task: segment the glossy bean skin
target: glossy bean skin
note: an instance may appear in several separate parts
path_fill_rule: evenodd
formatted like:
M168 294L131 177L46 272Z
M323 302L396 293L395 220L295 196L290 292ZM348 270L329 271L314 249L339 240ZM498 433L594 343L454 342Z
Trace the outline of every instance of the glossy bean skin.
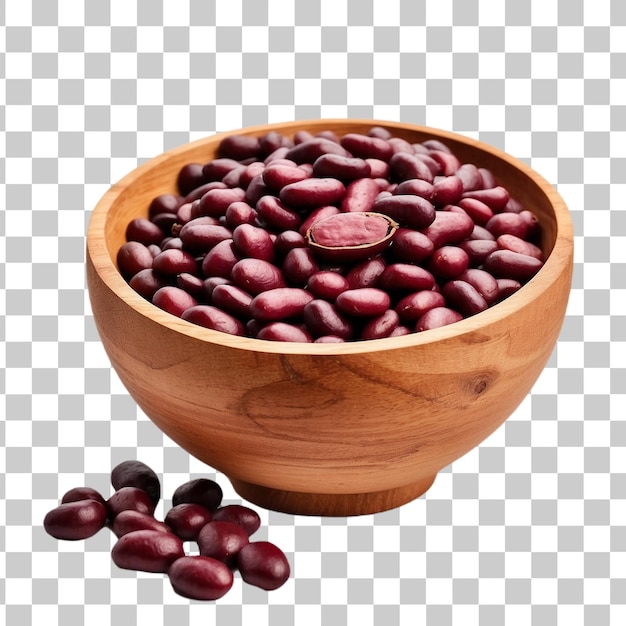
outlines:
M496 250L487 256L483 265L484 269L489 272L497 278L508 278L523 282L528 280L537 273L543 264L540 260L532 256L515 252L508 250Z
M494 215L493 210L486 204L479 199L465 196L458 201L458 206L462 208L472 219L477 224L484 227Z
M339 294L348 289L350 285L347 278L338 273L331 271L318 271L309 277L306 287L315 297L333 302Z
M118 538L124 535L137 530L151 530L164 533L172 533L172 530L164 523L158 520L152 515L135 510L128 509L120 512L113 520L111 527L112 531Z
M94 499L81 500L65 502L48 512L44 518L43 525L47 533L57 539L68 540L72 541L86 539L93 536L106 525L107 517L107 510L104 504Z
M210 557L199 555L188 555L177 559L170 567L168 571L168 577L175 592L180 596L194 600L209 601L217 600L223 597L233 586L234 578L232 571L227 565Z
M434 307L425 312L417 321L415 325L415 332L421 332L445 326L462 320L463 316L456 311L446 306L442 306L440 307Z
M202 301L204 299L205 291L204 280L199 276L184 272L185 273L178 274L175 279L175 286L185 291L198 301Z
M137 487L129 486L124 486L116 490L106 501L106 509L110 520L113 520L121 511L128 510L134 510L145 514L152 515L155 509L155 503L147 492Z
M465 198L471 198L479 200L491 208L494 213L504 210L510 199L510 194L508 190L501 186L494 186L492 187L468 191L463 194ZM480 171L481 178L484 172Z
M215 188L208 190L205 194L201 196L192 213L192 217L205 216L220 217L225 215L227 208L234 202L246 200L246 191L238 187L230 188Z
M266 590L274 590L283 585L289 578L291 571L290 565L284 553L276 546L269 542L250 542L240 550L238 557L237 564L243 580L248 583Z
M159 214L168 213L176 214L183 198L175 194L165 193L157 196L152 200L148 208L148 217L151 218Z
M482 184L482 179L479 171L476 165L469 163L464 163L455 171L455 175L460 178L463 184L464 192L473 191L481 188Z
M229 135L220 142L219 152L221 157L241 161L250 158L255 158L260 149L260 138L251 136L239 135Z
M431 255L434 250L434 245L431 239L421 232L407 228L399 228L396 233L391 248L391 255L396 261L412 263L418 264L426 260Z
M208 509L201 505L194 503L181 503L170 508L167 513L164 519L165 525L171 528L172 532L183 541L195 541L198 537L200 530L208 523L212 520L212 514Z
M371 319L365 324L361 330L360 337L361 340L370 340L384 338L390 336L392 332L396 329L399 324L399 314L393 309L388 309L387 311Z
M312 337L308 331L297 325L281 321L274 321L268 323L260 328L256 334L256 338L271 341L287 342L304 343L308 343L312 342Z
M181 249L166 249L154 258L152 264L152 268L158 273L163 276L170 277L174 277L178 274L183 273L197 273L198 268L198 264L195 258L191 253Z
M146 464L138 460L127 460L118 464L112 469L110 478L112 486L116 490L126 487L133 487L138 488L146 492L151 499L155 506L159 502L161 495L161 487L158 475Z
M131 220L127 226L125 234L127 241L137 241L146 245L155 244L159 244L165 235L164 231L151 220L141 217Z
M233 266L230 275L231 278L235 284L253 296L268 290L287 286L281 270L269 262L261 259L247 258L243 258Z
M468 269L470 261L469 256L465 250L459 246L445 245L434 251L429 260L428 268L437 279L444 280L449 280L458 276Z
M435 248L450 244L458 244L470 236L474 228L474 223L470 217L464 212L460 213L448 211L437 211L433 222L421 231L432 241Z
M306 305L303 311L303 316L307 327L315 337L330 335L339 337L347 341L353 338L354 334L353 324L341 313L333 303L320 299L315 299Z
M111 554L113 561L119 568L140 571L156 573L166 573L172 564L178 559L185 556L182 541L172 533L166 533L155 530L136 530L123 535L116 542L112 549Z
M498 213L488 220L484 227L492 233L492 235L496 238L504 234L510 234L522 239L526 238L528 231L528 225L522 214L510 213Z
M412 178L401 181L394 190L394 195L416 195L433 202L434 185L431 183L423 179L413 178Z
M292 286L304 286L312 275L319 271L319 266L315 257L310 248L306 247L297 247L287 252L281 266L283 276Z
M401 321L405 323L414 323L429 310L438 307L444 307L446 303L444 297L440 292L431 290L421 290L409 294L400 299L395 308Z
M336 178L345 184L348 184L353 181L359 179L367 178L371 176L371 167L367 161L363 159L355 157L349 157L337 154L325 154L318 157L313 164L313 176L322 178L327 177Z
M396 181L404 181L410 179L420 179L432 183L434 178L431 170L426 163L415 155L404 152L400 152L393 154L389 161L390 171L390 177Z
M238 201L232 203L228 206L224 215L224 220L227 227L233 230L238 226L242 224L250 224L254 225L256 223L258 215L255 209L246 202L244 201Z
M301 316L306 305L315 298L313 295L304 289L291 287L284 287L265 291L255 296L250 303L250 313L252 317L263 322L279 321Z
M360 263L352 267L346 275L347 282L350 289L369 287L375 287L387 264L385 260L380 256L376 256Z
M310 177L310 174L304 169L295 164L289 165L278 163L269 165L263 170L262 175L263 181L272 192L277 193L284 187L289 184L301 181Z
M212 479L204 478L197 478L186 482L179 486L174 492L172 499L172 506L188 502L198 504L212 512L220 506L223 496L223 492L219 484Z
M467 317L480 313L488 308L488 304L485 299L474 286L467 282L462 280L451 280L442 287L442 294L450 307Z
M347 157L350 156L350 152L336 142L323 137L313 137L296 144L285 153L285 158L293 161L297 164L308 163L312 163L323 154L332 153Z
M388 162L394 154L393 146L386 140L379 137L374 137L358 133L347 133L341 138L340 143L351 155L364 159L373 158Z
M482 269L476 268L469 268L457 277L472 285L485 300L490 307L493 304L498 300L499 290L497 280L488 272Z
M197 300L185 291L175 286L167 285L157 290L154 294L151 301L158 307L169 313L180 318L186 310L198 304Z
M379 197L374 203L372 209L373 211L382 213L394 219L399 225L419 230L427 227L432 224L436 216L434 205L429 201L419 196L413 195L392 195L384 197Z
M218 157L204 164L202 170L203 178L205 182L220 181L230 172L241 167L240 161L232 158Z
M142 243L135 241L130 241L123 244L118 251L116 259L118 268L121 274L128 279L129 279L142 270L147 269L151 269L153 265L153 257L147 246Z
M312 210L302 222L298 231L303 237L306 236L307 232L318 222L324 219L338 214L341 212L339 208L333 205L325 205ZM306 240L303 244L306 245Z
M265 195L258 200L255 206L257 212L261 220L271 229L277 232L288 230L298 230L302 222L302 218L299 213L291 208L286 206L280 198L273 196Z
M452 176L458 171L461 166L461 163L457 157L442 146L440 148L431 150L428 153L430 157L437 161L441 169L441 174L445 176Z
M423 289L428 290L432 289L435 283L435 279L432 273L420 266L406 263L394 263L386 266L376 285L381 289L392 292L397 291L414 291Z
M282 188L279 194L279 199L286 205L298 211L317 208L321 206L332 205L340 203L346 193L346 189L344 185L341 181L334 178L315 178L311 177L301 181L289 184Z
M468 255L471 267L476 267L480 266L488 255L498 249L498 244L493 240L467 240L459 243L458 246L464 250Z
M453 175L439 177L434 179L432 189L431 201L436 205L440 207L450 204L456 204L461 199L463 191L463 185L461 179Z
M152 300L152 298L157 291L169 284L168 280L163 276L161 276L150 267L139 271L131 278L128 284L141 296L148 300Z
M226 521L234 523L242 527L249 536L253 534L260 528L261 522L259 514L252 509L246 506L238 504L228 504L220 507L213 513L213 521Z
M346 189L346 192L341 202L340 206L341 212L357 212L355 211L367 212L372 210L374 203L381 189L375 179L371 178L360 178L349 183Z
M229 278L235 265L241 258L232 240L224 240L213 247L204 257L201 266L201 272L206 277L216 277Z
M275 254L274 243L268 231L259 227L249 224L242 224L236 228L232 233L232 238L238 253L244 256L261 259L269 262L273 262L275 258Z
M246 531L239 525L233 522L220 520L207 523L200 531L197 539L199 550L201 555L210 557L218 560L224 563L231 568L235 567L237 560L237 555L242 548L249 543L249 537Z
M231 284L221 284L214 287L211 293L211 300L212 304L238 319L247 319L250 315L250 304L252 300L252 296L241 288Z
M245 328L242 322L228 313L215 306L207 304L197 304L186 309L181 315L181 319L205 328L237 336L243 336L245 333Z
M496 240L498 248L504 249L534 257L539 260L543 260L543 254L541 249L531 242L522 239L512 234L502 234Z
M181 167L177 176L177 187L180 193L185 196L204 182L205 182L203 172L203 164L197 163L189 163Z
M278 234L274 242L275 253L279 257L284 258L289 251L295 248L307 246L306 239L301 232L293 230L285 230Z
M505 278L497 278L496 281L498 285L498 296L497 300L501 301L513 294L521 288L521 283L515 279Z
M194 254L205 253L214 247L219 242L233 238L233 232L228 228L219 224L201 223L202 218L196 218L186 223L181 229L179 235L185 250Z
M343 291L337 298L335 302L338 309L345 314L357 317L371 317L379 315L383 313L390 308L391 302L389 294L385 291L375 288L359 288Z
M72 502L87 500L95 500L104 505L105 503L105 498L96 490L90 487L76 487L67 491L62 497L61 504Z

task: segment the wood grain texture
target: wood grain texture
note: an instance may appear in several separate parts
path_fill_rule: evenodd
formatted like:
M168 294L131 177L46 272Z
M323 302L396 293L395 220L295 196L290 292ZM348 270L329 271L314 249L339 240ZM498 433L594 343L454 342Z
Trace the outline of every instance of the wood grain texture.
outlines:
M94 318L105 349L120 379L141 408L163 432L194 456L228 476L243 497L259 505L288 512L321 515L358 515L394 508L424 493L440 470L478 445L509 417L531 389L552 353L564 318L570 289L573 259L573 228L567 207L556 190L528 166L501 151L456 134L423 127L373 120L311 120L255 127L234 132L261 135L272 129L291 136L297 129L365 132L373 125L387 126L393 134L415 142L431 138L443 140L463 160L491 169L500 183L540 217L543 251L549 255L542 270L516 294L484 312L450 326L419 334L373 341L338 344L289 344L236 337L198 327L161 311L135 293L120 276L114 261L130 219L147 214L149 202L160 193L173 192L179 169L188 162L206 162L215 156L221 134L185 145L148 161L109 189L93 211L87 237L87 280Z

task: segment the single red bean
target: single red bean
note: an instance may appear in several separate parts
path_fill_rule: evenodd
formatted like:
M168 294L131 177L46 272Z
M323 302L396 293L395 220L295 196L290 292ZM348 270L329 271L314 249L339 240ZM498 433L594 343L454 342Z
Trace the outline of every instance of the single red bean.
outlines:
M153 198L149 206L148 217L151 218L159 214L166 213L176 214L181 203L182 199L180 196L169 193L164 193Z
M235 180L229 181L233 186L237 186L246 191L249 185L258 175L262 176L265 169L265 165L263 162L255 161L242 168ZM226 183L226 177L222 180Z
M196 218L183 225L180 231L179 236L183 244L185 250L194 254L204 254L221 241L233 238L233 232L228 228L224 226L208 223L197 223L201 218Z
M465 250L458 246L444 245L434 251L428 262L428 268L432 274L441 280L449 280L455 278L468 269L470 261L469 256Z
M427 166L431 173L433 180L437 176L441 175L442 169L438 161L431 157L428 152L417 152L416 150L415 155L418 159L420 161Z
M242 322L226 312L215 306L206 304L198 304L189 307L182 313L181 318L186 321L206 328L234 335L243 336L245 333L245 327Z
M350 285L346 277L333 271L318 271L310 276L307 282L306 288L317 298L321 298L333 302L339 294L348 289Z
M112 469L110 478L113 488L118 490L124 487L133 487L138 488L144 491L148 494L155 506L159 502L161 495L161 487L158 475L146 464L138 460L127 460L119 463Z
M245 201L252 206L256 206L257 202L266 195L271 194L271 191L264 181L262 174L258 174L249 183L245 191Z
M255 208L260 218L269 228L278 232L285 230L298 230L302 222L302 218L299 213L295 210L286 206L279 198L269 195L265 195L258 200Z
M334 178L307 178L307 179L288 184L280 190L279 195L280 201L292 209L299 211L308 210L327 205L335 205L341 202L347 190L341 181Z
M460 178L463 184L464 192L471 191L481 188L482 183L482 179L476 165L469 163L464 163L455 171L455 175Z
M195 298L180 288L173 286L167 285L156 291L151 300L154 305L169 313L178 317L181 317L185 310L198 304Z
M401 321L407 323L414 323L429 310L436 307L441 307L445 306L445 299L441 293L433 290L420 290L407 295L397 302L395 309L398 314Z
M194 274L198 271L198 263L193 255L185 250L172 248L163 251L153 259L152 267L155 271L163 276L170 277L174 277L178 274L186 272Z
M543 265L542 261L526 254L522 254L508 250L496 250L487 256L483 265L485 270L489 272L497 278L510 278L524 283L535 275Z
M415 332L421 332L445 326L454 323L463 319L463 316L458 312L445 306L441 307L435 307L430 309L421 316L417 321L415 327Z
M206 277L222 277L226 278L230 277L233 267L241 258L237 252L233 240L224 240L213 247L205 256L202 262L201 267L202 274Z
M259 514L252 509L246 506L238 504L228 504L220 507L213 513L213 521L227 521L237 524L243 528L250 537L253 534L260 528L261 522Z
M458 278L472 285L485 300L490 307L493 304L497 301L499 294L499 290L497 280L487 271L477 268L470 268L461 273Z
M239 254L243 256L262 259L271 263L275 257L274 243L269 233L265 229L249 224L243 224L234 229L232 236L235 246Z
M478 167L478 170L481 178L482 184L482 189L486 190L494 188L497 186L497 183L494 175L492 171L486 168Z
M538 218L536 214L529 210L525 209L520 211L520 215L526 223L527 230L526 233L526 238L531 239L535 238L539 233L540 226Z
M147 492L140 488L131 486L124 486L116 490L106 501L106 507L109 519L113 520L117 514L124 510L135 510L150 515L154 514L155 507L155 503Z
M192 208L192 217L197 217L206 215L219 218L225 214L229 206L234 202L244 201L246 197L246 191L239 187L233 187L223 189L215 188L208 191L200 198L198 203Z
M451 280L442 286L442 294L449 306L466 317L474 315L487 309L488 304L484 297L469 283L462 280Z
M373 288L360 288L356 289L350 289L343 292L337 297L335 303L340 312L345 314L357 317L371 317L379 315L383 313L390 308L391 302L389 294L381 289Z
M312 163L323 154L330 153L338 154L344 156L350 156L349 152L336 142L323 137L311 137L296 144L285 153L285 158L289 159L298 164L307 163Z
M232 285L232 281L224 277L218 276L213 276L203 280L204 288L204 300L211 301L213 293L216 288L221 285Z
M382 126L373 126L367 131L368 136L377 137L388 140L392 137L392 133L386 128Z
M197 163L186 163L179 171L177 178L177 187L180 193L185 196L204 182L203 168L203 164Z
M193 202L183 202L179 207L176 214L177 224L183 224L192 219L193 206Z
M435 279L432 273L426 269L420 266L406 263L393 263L386 266L377 283L378 288L388 291L414 291L424 289L431 290L435 283Z
M506 206L510 199L510 195L508 190L501 186L490 186L492 178L486 182L490 185L482 189L478 189L467 191L463 194L463 197L478 200L490 207L493 212L497 213L503 210ZM484 178L483 170L479 170L480 175ZM485 182L483 179L483 187Z
M105 500L101 493L90 487L76 487L67 491L63 496L61 500L61 504L72 502L87 500L94 500L99 502L104 505L105 504Z
M169 509L164 519L165 525L171 528L172 532L183 541L195 541L198 537L200 530L213 519L210 511L201 505L193 503L181 503Z
M218 150L220 156L224 158L229 158L240 161L250 158L254 158L258 154L260 147L260 138L247 135L236 135L232 134L225 137L220 143Z
M191 204L192 216L198 216L194 214L197 209L198 203L202 196L203 196L208 192L214 189L227 189L226 185L220 181L214 181L207 183L205 183L194 189L183 198L183 204Z
M528 230L528 225L522 214L510 213L498 213L492 217L486 222L485 227L496 238L503 234L511 234L523 239L527 238Z
M497 239L497 245L499 249L504 249L534 257L540 260L543 260L543 254L541 248L540 248L531 242L524 240L512 234L502 234Z
M172 505L176 506L183 503L194 503L203 506L212 512L218 508L221 504L223 496L223 492L220 486L216 481L206 478L196 478L188 481L180 485L174 492L172 498Z
M407 228L399 228L396 232L390 250L391 255L396 261L414 263L420 263L427 259L432 253L434 249L434 244L427 236L419 231Z
M312 336L304 329L296 325L284 322L274 321L263 326L256 333L256 338L264 340L284 342L308 343L312 342Z
M375 158L366 158L366 160L370 166L370 177L373 179L388 179L389 175L389 166L388 162Z
M179 237L174 236L168 237L163 240L161 244L161 251L171 250L173 249L180 250L184 250L184 245L182 241ZM153 257L154 259L159 254L155 254Z
M276 131L269 131L261 137L259 141L259 151L258 155L262 158L266 158L274 153L279 149L291 147L294 143L284 135Z
M345 340L351 339L354 334L354 329L352 324L337 308L334 304L322 299L315 299L306 305L303 311L303 315L305 323L312 335L316 337L330 335L337 336Z
M265 291L255 296L252 300L249 308L251 316L263 322L279 321L301 316L306 305L314 299L314 295L303 289L291 287L283 287Z
M257 217L257 211L245 201L236 201L229 205L224 216L226 226L232 230L242 224L255 224Z
M147 246L137 241L125 242L118 250L116 259L118 268L121 274L128 280L142 270L152 268L153 262L153 257Z
M404 180L397 185L393 191L394 195L416 195L432 202L433 197L434 185L426 180L415 178Z
M263 541L261 542L250 542L240 550L238 557L238 568L244 581L249 584L256 586L265 590L275 590L284 584L289 578L291 570L289 563L284 553L276 546L269 542Z
M176 214L170 213L163 213L155 215L150 221L162 231L164 235L168 235L172 233L172 228L177 225L177 218ZM159 241L154 243L158 245Z
M386 267L386 262L383 257L377 256L352 266L346 275L346 279L350 289L369 287L375 287L379 279Z
M278 234L274 242L275 253L282 258L292 249L307 246L306 240L303 234L295 230L285 230Z
M405 336L411 334L412 332L410 328L404 325L400 324L393 330L389 336L392 337L401 336Z
M479 267L487 256L498 248L496 241L492 240L476 239L478 240L469 240L461 242L457 245L461 248L468 254L471 267Z
M105 526L107 518L107 511L104 504L94 499L86 499L63 503L48 512L44 518L43 525L47 533L56 539L69 540L81 540L94 536L99 530Z
M492 233L484 227L477 224L475 224L471 234L470 233L469 239L472 240L484 239L487 240L495 241L496 239Z
M286 165L279 163L274 163L266 166L262 173L263 181L272 192L277 193L284 187L289 184L309 178L310 176L306 171L295 164L291 165Z
M244 529L236 523L228 521L211 521L204 526L200 531L198 535L197 541L199 549L201 555L210 557L218 560L233 568L237 562L237 555L242 548L249 543L249 539L248 535Z
M379 185L375 179L371 178L362 178L353 181L347 186L345 194L341 202L340 209L344 212L366 212L371 211L374 203L380 191Z
M164 533L172 533L172 530L164 523L158 520L152 515L135 510L129 509L120 512L114 519L111 525L112 531L118 538L124 535L137 530L151 530Z
M390 171L390 178L397 182L404 181L408 179L421 179L431 183L433 182L433 173L426 163L415 155L402 152L394 153L389 161Z
M269 262L261 259L245 258L239 261L232 267L231 274L231 278L235 284L253 296L269 289L287 286L281 270Z
M296 286L304 286L310 277L319 270L319 266L311 250L307 247L296 247L286 253L281 267L283 275L288 282Z
M130 221L126 228L125 235L127 241L137 241L147 246L151 244L158 244L164 238L165 234L163 230L158 225L146 218L139 217Z
M166 573L172 564L178 559L184 556L183 542L172 533L166 533L156 530L148 529L132 531L121 536L112 548L111 554L113 561L119 568L156 573Z
M474 227L474 222L467 214L448 211L437 211L434 221L422 231L433 243L435 248L450 244L457 244L465 239L469 237Z
M423 229L432 224L435 219L435 209L433 204L424 198L414 195L389 195L391 196L378 197L373 206L373 211L382 213L394 219L399 225L416 229Z
M494 215L493 210L488 205L478 198L465 196L458 201L458 206L465 210L468 215L472 218L475 223L481 226L485 226Z
M188 273L182 273L176 276L175 283L177 287L184 290L197 300L200 301L204 299L206 293L204 281L201 277Z
M313 343L345 343L345 340L339 337L331 335L325 335L327 336L322 336L315 339Z
M413 145L409 142L401 137L397 137L391 136L387 140L391 145L395 153L396 152L405 152L410 154L414 154L415 152Z
M232 158L218 157L204 164L202 169L203 177L205 182L220 181L230 172L242 167L240 161Z
M521 283L516 280L508 278L499 278L496 279L498 286L498 301L501 301L513 294L521 288Z
M384 338L390 336L391 334L399 324L399 317L397 312L393 309L389 309L378 316L373 318L366 323L361 330L360 337L361 340L368 340Z
M363 159L355 157L350 157L337 154L324 154L317 158L313 164L313 176L320 178L327 177L337 178L345 184L347 184L357 179L367 178L371 176L371 168L368 162Z
M199 555L188 555L180 558L173 562L168 570L168 577L175 592L180 596L194 600L213 601L221 598L233 587L234 577L232 571L226 564L210 557Z
M346 133L340 140L340 145L353 156L365 159L370 158L374 158L389 162L394 153L393 146L385 139L379 137L366 135L359 133Z
M239 319L245 320L250 317L250 304L252 300L252 296L242 289L232 284L218 284L212 289L211 296L211 303L220 309Z

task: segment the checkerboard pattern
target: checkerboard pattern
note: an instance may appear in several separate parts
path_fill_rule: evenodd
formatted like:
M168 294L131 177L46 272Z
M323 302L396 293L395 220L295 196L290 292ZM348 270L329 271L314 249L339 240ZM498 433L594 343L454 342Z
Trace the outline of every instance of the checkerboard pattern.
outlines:
M267 624L285 626L296 624L542 626L555 624L616 625L626 624L626 7L622 0L504 0L311 0L304 2L257 0L128 0L124 1L26 0L2 3L2 196L1 227L3 400L0 516L2 621L8 625L125 624ZM108 472L115 463L132 457L145 461L162 476L165 495L192 476L214 476L223 485L227 501L239 501L227 480L178 449L139 411L111 369L94 329L84 279L84 233L91 209L110 185L142 162L172 147L216 132L253 124L316 117L361 117L406 121L455 131L484 140L524 160L555 185L571 209L576 234L575 270L568 312L557 348L535 387L512 417L479 447L443 471L427 495L394 511L359 518L319 519L261 511L264 536L284 547L293 565L293 578L271 594L237 582L229 594L215 603L190 602L174 594L164 576L122 571L110 562L111 534L103 532L84 542L57 542L44 533L41 520L65 490L84 483L109 493Z

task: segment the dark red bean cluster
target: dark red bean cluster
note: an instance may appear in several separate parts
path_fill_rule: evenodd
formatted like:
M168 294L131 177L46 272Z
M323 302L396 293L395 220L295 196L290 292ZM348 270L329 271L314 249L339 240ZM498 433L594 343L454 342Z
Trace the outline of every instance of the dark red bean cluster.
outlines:
M267 590L273 590L283 585L290 576L290 565L284 553L275 545L267 541L253 541L249 538L259 529L261 521L257 512L240 504L222 505L223 491L217 482L206 478L194 479L178 487L172 496L172 505L162 522L153 514L160 499L160 482L154 471L140 461L131 460L120 463L112 470L111 479L115 492L106 500L98 491L89 487L73 488L63 496L60 505L48 512L44 519L44 528L54 538L68 540L87 539L107 525L118 538L112 549L112 559L117 566L124 569L167 574L175 592L184 597L199 600L215 600L225 595L234 584L234 572L238 571L245 582ZM197 543L199 554L185 554L184 544L188 541Z
M446 145L435 139L412 144L381 127L372 127L367 134L349 133L340 137L328 130L315 134L299 130L292 139L273 131L261 137L230 135L221 142L217 157L205 163L189 163L180 170L177 181L179 194L163 194L152 199L147 217L132 219L117 257L119 270L137 292L163 310L201 326L228 333L273 341L336 342L377 339L433 329L477 314L514 293L543 266L536 215L513 198L488 169L462 162Z

